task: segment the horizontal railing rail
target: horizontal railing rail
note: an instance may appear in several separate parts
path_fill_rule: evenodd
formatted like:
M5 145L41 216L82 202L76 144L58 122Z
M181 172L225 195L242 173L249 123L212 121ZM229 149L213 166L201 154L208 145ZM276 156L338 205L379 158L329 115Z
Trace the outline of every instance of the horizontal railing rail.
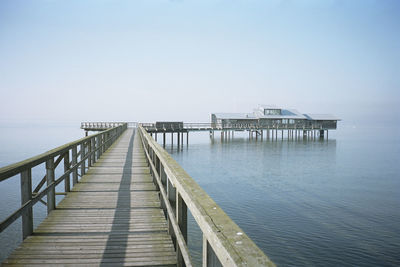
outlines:
M152 127L156 128L155 127L156 124L154 123L139 123L138 125L146 128L149 127L151 128Z
M208 195L182 168L150 135L142 124L138 129L150 168L151 173L160 190L162 206L168 221L169 230L174 242L178 257L178 266L190 266L192 265L189 253L187 247L187 208L190 211L203 234L203 266L253 266L276 266L255 244Z
M212 123L184 123L184 128L210 128L212 127Z
M4 220L0 224L0 233L4 230L17 219L22 216L22 235L24 239L33 233L33 215L32 208L39 200L47 205L47 212L50 213L56 206L55 196L56 194L55 189L57 185L64 181L64 185L65 193L69 192L71 187L71 174L72 176L72 186L79 182L78 176L82 177L86 172L86 167L92 166L100 157L115 141L127 127L126 123L118 126L64 145L23 161L0 168L0 182L20 174L21 206ZM32 193L32 168L45 162L45 174ZM55 174L55 169L62 160L64 163L64 173L56 179ZM47 203L42 200L43 196L47 196ZM46 183L46 187L41 191L40 190ZM77 172L80 168L80 173ZM78 153L78 146L80 150Z
M125 125L127 123L125 122L82 122L81 125L81 129L108 129L116 127Z
M183 123L182 126L172 126L167 124L163 128L163 124L158 125L157 127L155 123L141 123L137 124L144 128L148 131L176 131L199 130L277 130L318 130L335 129L337 124L319 123L306 121L303 123L239 123Z

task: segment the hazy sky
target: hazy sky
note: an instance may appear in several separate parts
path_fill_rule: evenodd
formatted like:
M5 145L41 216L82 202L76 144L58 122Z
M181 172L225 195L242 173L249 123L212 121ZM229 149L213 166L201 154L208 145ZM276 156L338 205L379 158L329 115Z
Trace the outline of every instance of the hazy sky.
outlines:
M181 120L189 122L207 122L211 112L249 112L259 104L273 104L297 109L302 112L335 114L347 121L385 116L399 122L400 104L400 1L351 1L301 1L161 1L106 1L102 0L90 1L32 1L0 0L0 121L24 120L97 121L136 121Z

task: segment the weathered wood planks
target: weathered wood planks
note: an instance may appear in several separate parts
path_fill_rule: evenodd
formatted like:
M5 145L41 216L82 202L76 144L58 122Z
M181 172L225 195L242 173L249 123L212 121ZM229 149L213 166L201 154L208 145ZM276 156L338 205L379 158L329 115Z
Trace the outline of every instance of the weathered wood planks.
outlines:
M175 266L177 262L174 248L171 238L167 232L167 224L160 203L159 196L151 176L146 162L138 135L134 135L133 130L128 129L112 147L106 152L102 156L79 182L71 190L68 194L35 230L33 236L28 237L2 264L6 265L75 265L112 266L119 265L142 266Z

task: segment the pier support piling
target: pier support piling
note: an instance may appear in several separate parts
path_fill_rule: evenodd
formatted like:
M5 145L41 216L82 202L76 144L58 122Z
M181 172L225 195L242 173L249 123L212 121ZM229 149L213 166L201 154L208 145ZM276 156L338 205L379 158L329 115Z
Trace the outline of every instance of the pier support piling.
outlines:
M165 148L166 140L166 134L164 131L163 136L163 148Z

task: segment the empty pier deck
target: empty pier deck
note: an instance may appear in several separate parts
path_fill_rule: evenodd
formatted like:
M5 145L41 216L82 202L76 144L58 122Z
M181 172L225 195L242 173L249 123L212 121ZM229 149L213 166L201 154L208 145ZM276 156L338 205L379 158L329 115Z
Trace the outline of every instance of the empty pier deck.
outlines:
M167 223L161 208L158 192L153 182L145 157L140 137L133 129L127 129L122 135L101 157L89 170L49 215L20 246L1 264L5 266L14 264L19 265L97 265L107 266L124 265L137 266L156 265L168 266L177 264L177 256L168 229Z

